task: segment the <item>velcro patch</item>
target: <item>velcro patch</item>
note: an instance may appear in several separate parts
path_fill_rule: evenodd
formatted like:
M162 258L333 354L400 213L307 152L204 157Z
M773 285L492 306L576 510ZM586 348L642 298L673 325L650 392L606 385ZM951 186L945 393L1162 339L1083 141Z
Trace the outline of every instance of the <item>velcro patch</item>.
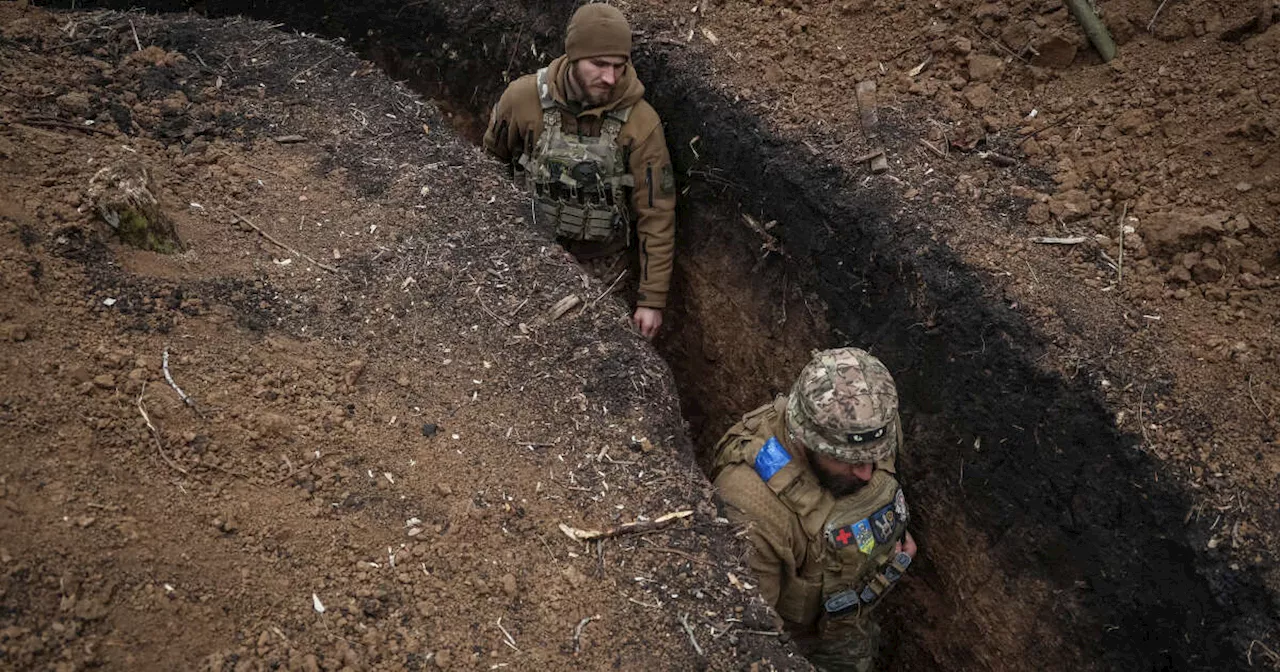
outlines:
M871 527L867 519L863 519L853 525L853 529L859 549L863 554L870 555L876 544Z
M870 521L872 525L874 537L877 543L884 544L893 536L898 519L892 502L870 516Z
M753 467L761 479L767 482L792 459L787 451L775 437L770 437L756 456Z
M673 167L671 164L666 164L661 171L661 180L660 184L663 194L672 194L675 190L675 181Z
M824 605L825 610L833 616L845 613L859 605L861 602L858 589L850 589L836 594L827 599Z

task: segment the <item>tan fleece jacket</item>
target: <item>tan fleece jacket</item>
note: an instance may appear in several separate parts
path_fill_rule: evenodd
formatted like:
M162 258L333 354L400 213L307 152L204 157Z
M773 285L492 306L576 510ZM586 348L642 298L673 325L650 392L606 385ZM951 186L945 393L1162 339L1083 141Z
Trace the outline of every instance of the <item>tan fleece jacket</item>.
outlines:
M553 97L561 109L563 131L591 138L600 134L604 113L617 108L632 106L630 116L621 129L618 140L628 158L630 170L635 182L632 199L639 249L640 273L637 306L665 308L673 263L675 190L673 171L660 120L655 110L643 100L644 88L630 63L615 89L613 99L601 106L585 110L567 98L569 62L563 55L549 64L548 79ZM507 88L494 108L484 139L485 149L508 164L518 160L522 153L533 148L542 131L542 110L536 87L536 74L529 74L518 79Z

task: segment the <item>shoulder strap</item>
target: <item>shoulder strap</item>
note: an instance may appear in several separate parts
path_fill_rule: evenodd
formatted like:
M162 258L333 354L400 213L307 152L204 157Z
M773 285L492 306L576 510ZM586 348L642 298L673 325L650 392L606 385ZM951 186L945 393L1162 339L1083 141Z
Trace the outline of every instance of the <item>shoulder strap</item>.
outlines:
M548 80L548 67L543 67L537 71L536 79L537 85L537 90L539 97L541 106L543 110L556 107L556 103L552 94Z
M626 123L629 118L633 106L627 106L614 109L606 113L605 117L616 119L620 125Z

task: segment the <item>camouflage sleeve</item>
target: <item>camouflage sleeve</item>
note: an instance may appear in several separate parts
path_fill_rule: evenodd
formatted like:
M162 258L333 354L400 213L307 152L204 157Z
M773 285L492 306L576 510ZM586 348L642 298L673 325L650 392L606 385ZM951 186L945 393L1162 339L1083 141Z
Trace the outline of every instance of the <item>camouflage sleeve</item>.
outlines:
M631 151L630 168L634 180L633 207L637 217L636 227L638 238L640 265L639 291L636 304L643 307L665 308L673 264L676 192L673 169L661 124L657 122L645 137L637 139Z
M818 669L824 672L869 672L873 669L880 638L880 627L871 617L853 614L840 618L825 620L819 637L812 641L806 657Z

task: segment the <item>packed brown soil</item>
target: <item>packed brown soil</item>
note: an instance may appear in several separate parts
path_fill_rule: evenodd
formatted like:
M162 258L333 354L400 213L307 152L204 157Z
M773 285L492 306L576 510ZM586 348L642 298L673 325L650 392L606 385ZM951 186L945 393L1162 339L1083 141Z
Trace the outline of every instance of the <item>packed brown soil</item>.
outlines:
M0 420L0 562L0 669L86 669L733 669L767 657L762 669L804 669L779 644L771 617L752 597L734 531L717 515L683 429L669 369L627 326L625 307L519 216L499 168L452 134L436 110L339 45L249 22L99 13L57 15L8 3L0 6L0 135L4 365ZM98 211L89 187L127 170L144 173L161 213L175 221L185 252L166 255L120 245ZM692 513L655 532L588 543L570 540L557 526L601 529L678 511ZM569 295L581 302L556 320L548 311Z
M657 356L624 328L625 311L521 219L519 199L495 168L445 127L473 137L504 80L555 56L572 2L369 3L329 5L208 1L210 15L247 13L336 37L443 103L443 115L331 43L245 21L42 12L3 5L0 155L4 167L6 367L3 654L17 665L260 666L424 666L667 669L798 666L767 632L773 625L735 580L747 580L694 463L737 414L784 390L812 347L851 342L880 353L900 380L909 447L904 466L922 544L921 560L884 613L890 669L1263 669L1280 667L1280 513L1274 497L1280 484L1280 294L1280 13L1267 2L1097 1L1121 54L1103 65L1061 2L741 1L624 3L637 29L637 65L666 124L683 192L673 304ZM122 161L145 168L187 251L166 257L116 244L87 200L97 171ZM555 526L597 527L692 508L694 521L659 534L583 547ZM875 81L879 128L863 128L854 83ZM167 347L176 382L197 401L189 410L164 382L158 361ZM572 292L585 302L558 321L544 318L554 302ZM874 175L858 157L883 148L890 170ZM706 657L699 657L679 620L685 614ZM266 242L240 215L293 249Z

